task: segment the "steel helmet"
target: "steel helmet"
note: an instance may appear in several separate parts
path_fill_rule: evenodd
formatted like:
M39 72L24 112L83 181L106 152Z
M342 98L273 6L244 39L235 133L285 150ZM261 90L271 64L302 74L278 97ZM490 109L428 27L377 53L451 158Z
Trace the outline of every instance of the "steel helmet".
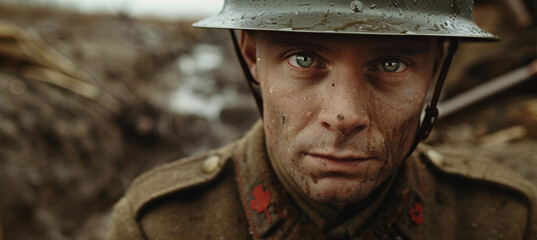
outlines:
M327 1L323 0L226 0L223 8L219 14L194 23L194 27L247 30L285 31L323 33L366 34L383 35L407 35L453 37L464 39L483 40L496 40L498 37L478 27L473 20L472 12L473 8L473 0L331 0Z

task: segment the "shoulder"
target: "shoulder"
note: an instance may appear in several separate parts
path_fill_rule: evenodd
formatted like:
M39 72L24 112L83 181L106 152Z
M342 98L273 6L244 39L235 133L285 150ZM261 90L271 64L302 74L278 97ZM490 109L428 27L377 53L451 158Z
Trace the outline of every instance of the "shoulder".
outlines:
M230 239L247 239L248 235L247 221L243 215L242 203L239 196L234 173L235 165L233 159L235 155L237 142L225 147L194 156L178 160L158 167L142 175L135 179L123 198L116 206L114 210L111 224L111 236L120 236L131 231L135 233L143 232L145 239L200 239L211 239L215 236L230 236ZM132 239L128 237L116 238L111 237L110 239Z
M536 220L537 216L536 206L537 198L537 192L535 186L512 170L505 167L489 159L458 151L435 148L423 145L418 149L419 159L427 171L425 179L430 185L429 193L424 193L429 201L435 203L431 207L432 214L442 216L442 221L447 222L443 226L452 226L464 234L473 234L476 239L486 238L503 235L511 239L522 239L518 236L537 236ZM479 231L480 227L490 229L497 229L494 231ZM495 231L501 231L501 233L495 233ZM448 232L444 234L452 234Z
M431 168L437 173L452 177L458 177L483 183L495 185L498 187L521 193L533 201L537 200L536 198L537 192L534 184L523 178L514 171L490 159L463 152L453 150L434 148L426 145L422 145L419 150L420 158L427 166Z
M137 218L141 211L147 206L153 202L172 194L208 184L216 179L223 171L225 165L232 157L236 147L236 143L232 143L224 147L209 151L205 153L175 161L155 168L141 175L135 179L125 194L125 198L128 202L135 217Z

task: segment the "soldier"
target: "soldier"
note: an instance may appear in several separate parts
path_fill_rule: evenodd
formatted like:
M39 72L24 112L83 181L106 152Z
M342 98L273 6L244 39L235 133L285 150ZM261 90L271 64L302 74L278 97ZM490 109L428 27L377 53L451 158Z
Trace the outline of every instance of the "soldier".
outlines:
M221 13L194 25L200 27L242 30L240 43L236 44L237 52L263 117L242 139L225 147L159 167L137 178L125 195L115 206L108 239L537 239L535 191L532 184L488 160L435 149L418 143L427 137L438 114L436 108L441 88L459 40L493 40L498 38L477 27L472 20L472 0L357 1L267 1L227 0ZM433 90L429 102L426 97L430 85ZM420 117L426 101L428 106Z

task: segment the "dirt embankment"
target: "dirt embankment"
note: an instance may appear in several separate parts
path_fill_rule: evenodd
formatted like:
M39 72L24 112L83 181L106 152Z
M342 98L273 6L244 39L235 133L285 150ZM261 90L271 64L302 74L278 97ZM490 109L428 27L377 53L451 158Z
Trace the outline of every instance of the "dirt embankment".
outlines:
M35 8L17 8L3 5L0 9L0 18L20 26L25 31L36 32L46 44L74 63L76 69L90 76L84 82L96 88L119 106L115 111L111 111L105 101L81 95L88 87L77 92L77 86L48 83L43 72L34 77L28 75L28 69L35 67L54 68L32 58L19 58L6 50L1 55L2 67L0 71L0 201L0 209L5 239L103 239L109 212L113 204L123 193L134 177L156 165L217 146L238 138L258 117L252 101L235 101L249 98L246 88L240 83L242 76L230 50L227 33L200 31L191 28L189 23L166 22L134 19L125 16L89 15ZM221 96L213 102L235 102L202 112L184 106L185 101L204 105L212 102L203 102L204 96ZM2 36L0 44L18 43L11 36ZM31 51L21 52L32 55Z

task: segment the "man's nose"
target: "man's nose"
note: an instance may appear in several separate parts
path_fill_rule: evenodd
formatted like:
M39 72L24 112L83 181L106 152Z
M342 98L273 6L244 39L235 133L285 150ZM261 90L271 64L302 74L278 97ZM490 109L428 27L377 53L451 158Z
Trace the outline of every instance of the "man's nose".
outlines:
M356 79L349 79L350 83L344 84L340 83L338 87L337 84L331 84L331 90L325 92L326 95L323 101L323 106L319 114L319 120L322 126L341 135L346 135L363 130L369 126L370 122L370 117L367 108L367 98L368 94L367 89L362 88Z

